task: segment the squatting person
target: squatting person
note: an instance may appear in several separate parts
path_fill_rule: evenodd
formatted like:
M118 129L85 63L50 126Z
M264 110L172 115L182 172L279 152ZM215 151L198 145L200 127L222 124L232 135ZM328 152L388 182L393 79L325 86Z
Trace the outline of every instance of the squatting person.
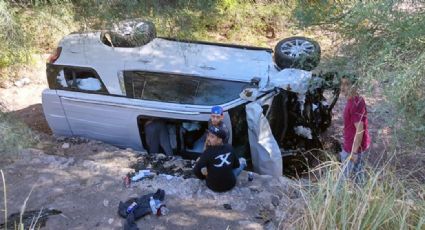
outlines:
M246 166L246 160L243 158L238 159L236 155L233 152L232 146L224 142L227 136L225 130L221 127L209 126L206 143L206 149L198 160L193 170L194 174L200 179L205 179L207 187L216 192L222 192L230 190L236 185L236 178Z

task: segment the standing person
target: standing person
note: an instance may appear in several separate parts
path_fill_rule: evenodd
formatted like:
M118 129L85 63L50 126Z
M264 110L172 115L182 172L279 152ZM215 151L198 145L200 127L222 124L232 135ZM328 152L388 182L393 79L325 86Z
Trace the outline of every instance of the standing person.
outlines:
M228 143L229 137L229 131L227 127L224 123L223 121L224 119L223 108L220 106L213 106L211 110L211 114L210 119L208 123L208 128L212 126L219 127L224 130L226 134L226 138L224 139L224 143Z
M343 115L344 124L343 137L343 149L340 154L341 160L344 164L343 169L343 178L354 177L357 184L363 184L364 180L364 168L365 153L368 149L371 142L368 129L368 117L366 105L364 98L358 94L357 77L353 75L351 76L343 76L341 79L341 92L347 99Z
M232 146L223 142L226 137L226 131L221 127L210 126L208 130L207 138L206 142L207 148L198 160L193 170L194 174L201 180L206 179L206 183L207 187L216 192L222 192L230 190L236 185L236 178L246 166L246 160L243 158L238 159L233 152Z

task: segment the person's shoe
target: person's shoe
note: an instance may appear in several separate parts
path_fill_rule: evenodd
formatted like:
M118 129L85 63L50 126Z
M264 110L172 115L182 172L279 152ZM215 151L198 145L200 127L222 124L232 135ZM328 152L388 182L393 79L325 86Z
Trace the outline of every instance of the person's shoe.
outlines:
M240 165L244 165L247 166L247 163L245 158L241 157L240 159L239 157L239 161Z

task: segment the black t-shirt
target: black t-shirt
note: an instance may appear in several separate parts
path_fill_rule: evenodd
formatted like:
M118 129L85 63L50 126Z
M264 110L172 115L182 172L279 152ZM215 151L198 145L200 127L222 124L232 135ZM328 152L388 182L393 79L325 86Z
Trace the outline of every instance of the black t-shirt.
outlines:
M218 192L222 192L227 191L231 189L235 186L236 182L236 178L233 173L233 169L240 167L239 160L233 152L232 146L228 144L225 144L220 146L214 146L208 147L200 157L193 170L195 175L200 179L206 179L206 183L207 187L214 191ZM207 167L208 174L206 178L201 172L201 168Z

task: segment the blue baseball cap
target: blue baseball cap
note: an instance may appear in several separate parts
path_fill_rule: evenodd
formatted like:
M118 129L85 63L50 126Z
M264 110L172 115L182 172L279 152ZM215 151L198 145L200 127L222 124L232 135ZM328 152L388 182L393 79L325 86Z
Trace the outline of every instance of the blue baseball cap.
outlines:
M213 106L211 110L212 115L213 114L222 115L223 113L223 108L220 106Z
M227 136L226 132L223 128L219 126L215 126L211 125L208 129L208 132L211 133L220 138L223 140L225 140Z

